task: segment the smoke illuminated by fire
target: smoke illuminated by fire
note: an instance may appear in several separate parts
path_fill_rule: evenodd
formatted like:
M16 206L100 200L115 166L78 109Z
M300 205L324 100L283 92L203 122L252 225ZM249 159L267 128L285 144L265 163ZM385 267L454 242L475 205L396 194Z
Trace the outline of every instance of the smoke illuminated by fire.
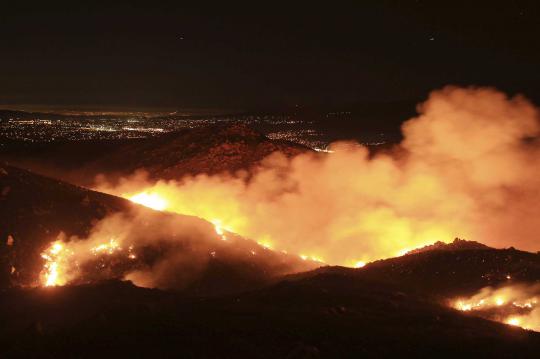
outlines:
M489 287L483 288L476 294L468 298L460 298L453 301L452 306L456 309L461 311L477 313L481 316L500 321L510 325L519 326L526 329L540 331L540 308L537 303L540 299L540 285L521 285L517 284L503 287L496 289Z
M427 101L418 107L419 116L402 124L404 140L393 149L376 153L357 143L335 143L328 153L307 152L291 159L278 152L266 158L257 168L232 174L189 176L172 181L152 179L151 174L139 172L112 185L102 181L96 189L126 198L153 209L203 218L205 222L171 214L167 219L149 220L149 213L134 219L111 217L100 222L87 239L75 238L44 251L45 266L42 275L44 285L63 284L79 277L82 267L94 262L104 272L109 264L98 261L105 256L131 258L126 248L155 246L163 241L169 246L186 245L191 252L173 251L155 263L142 268L125 270L125 277L142 286L168 287L186 283L212 259L240 244L231 240L232 232L254 240L266 251L290 255L312 267L314 262L361 267L372 260L404 254L410 250L440 241L448 242L456 237L472 239L497 247L516 245L527 250L538 250L537 235L540 229L540 147L536 138L540 131L537 108L521 97L509 98L493 89L467 89L448 87L432 93ZM259 259L260 248L244 246L241 253ZM285 273L302 268L297 264L272 270L272 273ZM523 317L514 315L507 321L523 323ZM229 248L215 250L216 242ZM478 305L467 301L462 309Z
M536 107L521 97L510 98L492 89L468 89L449 87L432 93L427 101L418 107L420 115L402 124L404 140L394 149L374 154L362 145L351 143L336 143L331 146L331 153L305 153L290 159L277 152L265 159L256 170L233 174L188 176L174 181L150 180L152 174L137 173L114 186L101 182L96 189L127 198L150 207L182 214L197 216L215 222L219 218L219 227L252 239L270 248L321 260L326 263L353 266L376 259L404 254L409 250L439 241L447 242L456 237L472 239L497 247L516 245L527 250L537 250L538 216L540 212L540 148L536 139L540 130Z
M317 268L319 264L309 260L303 261L299 257L270 251L252 241L241 238L231 233L216 220L213 224L194 217L180 216L138 208L129 213L116 213L105 218L97 223L86 238L61 236L42 252L42 257L45 261L40 277L40 284L44 286L59 286L67 284L92 282L105 279L118 278L128 279L138 286L181 289L188 285L199 277L210 260L219 260L223 263L232 262L247 265L250 269L250 276L260 276L265 278Z

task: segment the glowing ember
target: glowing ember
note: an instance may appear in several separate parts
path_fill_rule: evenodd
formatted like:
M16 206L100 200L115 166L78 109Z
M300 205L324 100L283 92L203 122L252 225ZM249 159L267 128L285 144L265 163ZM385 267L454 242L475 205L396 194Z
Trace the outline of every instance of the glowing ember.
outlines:
M168 203L166 199L162 197L158 194L154 192L147 192L145 191L134 195L128 198L131 201L156 210L162 211L166 209L168 205Z
M91 248L90 251L96 255L101 253L112 254L116 251L120 250L122 249L114 238L111 238L108 243L103 243Z
M96 189L116 195L122 195L150 207L211 220L218 217L241 236L258 241L270 241L272 248L322 258L329 264L343 265L354 264L360 254L365 262L390 257L439 241L448 242L457 237L468 238L490 245L514 245L515 239L520 237L520 248L537 251L538 215L539 201L537 143L523 140L536 138L540 133L537 108L522 97L510 98L494 89L447 87L431 93L426 102L418 106L419 115L402 124L403 141L395 146L395 150L375 152L360 144L336 143L331 145L332 154L305 152L293 157L280 153L271 154L259 165L244 172L189 175L173 180L153 180L140 174L121 179L118 185L100 184Z

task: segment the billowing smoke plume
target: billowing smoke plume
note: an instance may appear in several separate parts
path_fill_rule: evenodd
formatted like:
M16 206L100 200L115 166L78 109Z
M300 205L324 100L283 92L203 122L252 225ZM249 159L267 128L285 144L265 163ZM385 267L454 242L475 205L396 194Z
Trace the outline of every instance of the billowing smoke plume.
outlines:
M98 189L129 198L140 193L166 200L162 209L201 217L211 221L219 221L228 229L276 249L320 259L331 264L353 265L358 262L396 255L410 249L439 241L449 241L456 237L471 239L495 246L516 246L528 250L538 250L540 203L540 149L537 138L540 128L537 109L525 99L518 96L510 99L496 90L448 87L431 94L426 102L418 106L419 116L403 123L404 141L391 151L370 154L368 149L356 143L337 143L332 146L333 153L306 153L290 159L278 153L271 155L254 172L180 178L176 181L151 181L141 172L112 187L100 182Z

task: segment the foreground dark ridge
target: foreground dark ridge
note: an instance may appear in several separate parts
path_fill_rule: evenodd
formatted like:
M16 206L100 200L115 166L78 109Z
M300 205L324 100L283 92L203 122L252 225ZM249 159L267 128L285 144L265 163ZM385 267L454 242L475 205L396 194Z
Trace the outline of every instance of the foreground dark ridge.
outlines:
M127 283L113 282L85 286L27 290L15 289L5 292L0 299L0 310L3 320L0 332L0 352L7 357L32 357L55 358L62 357L131 356L215 358L271 358L402 357L473 357L534 357L540 348L540 334L477 318L470 317L387 286L338 274L327 273L296 281L286 281L265 289L239 295L208 299L189 299L173 293L134 287Z

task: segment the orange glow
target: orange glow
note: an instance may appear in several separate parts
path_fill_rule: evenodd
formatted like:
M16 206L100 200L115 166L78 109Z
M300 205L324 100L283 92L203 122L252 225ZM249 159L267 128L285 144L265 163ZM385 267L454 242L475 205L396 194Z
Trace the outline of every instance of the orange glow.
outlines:
M189 176L168 181L150 178L141 173L122 179L117 186L99 182L95 189L127 198L155 209L200 217L214 223L219 218L218 230L225 229L256 241L269 248L320 259L329 264L354 266L360 257L365 262L406 254L410 250L440 241L449 242L457 237L473 240L496 247L516 245L526 250L538 250L537 233L540 228L537 219L540 208L540 193L538 189L540 145L522 140L540 135L537 108L522 97L509 98L494 89L447 87L431 93L427 101L419 106L419 115L407 121L402 125L403 141L393 150L373 154L363 145L355 143L333 143L328 152L305 153L292 158L276 152L263 160L261 164L247 172ZM520 193L518 201L513 193Z
M162 211L167 208L167 202L165 198L154 192L143 191L143 192L127 197L131 201L156 210Z
M366 264L366 262L362 261L358 261L354 264L354 268L361 268L365 266Z
M520 318L516 317L511 317L506 320L506 322L507 324L515 326L520 326L521 322Z
M79 264L100 256L113 254L124 250L114 237L105 242L96 243L80 241L70 242L65 242L61 240L54 241L40 256L45 260L40 276L41 285L48 287L55 286L62 286L69 283L72 280L78 277ZM126 251L128 259L135 260L136 256L133 252L133 246L129 246Z
M43 269L41 273L41 281L44 286L56 286L65 284L65 279L63 275L61 264L66 254L63 243L56 241L49 246L49 248L42 253L41 256L45 261Z
M225 232L234 232L228 227L224 227L221 220L217 219L213 219L210 221L214 226L214 228L216 233L222 240L226 241L227 239Z
M290 237L292 233L280 232L287 229L275 225L275 220L281 221L281 218L273 215L265 220L257 216L253 217L254 211L244 206L240 199L230 195L235 193L219 184L214 185L210 184L194 183L192 189L184 189L173 182L159 182L154 185L145 186L138 192L132 191L138 185L136 180L130 191L123 195L127 199L151 208L200 217L212 223L216 233L222 240L227 241L226 232L237 233L247 238L253 239L260 245L267 249L277 250L287 253L297 253L302 258L324 263L344 265L358 268L361 261L349 257L355 254L344 247L330 253L322 246L312 247L310 241L297 241ZM356 223L345 224L352 225L359 238L364 235L377 235L383 245L378 248L370 248L371 255L365 252L364 256L368 261L398 255L403 255L412 249L424 246L439 241L449 241L453 238L450 230L445 229L442 223L440 229L434 224L419 229L417 234L413 233L410 224L405 220L400 220L397 224L393 223L394 219L384 212L368 213ZM352 233L336 231L334 240L342 238L352 241ZM407 247L396 251L391 245L399 246L403 243L411 243ZM322 240L320 236L324 234L323 230L321 233L309 232ZM264 208L265 204L258 202L259 208ZM332 261L326 261L325 257L331 257ZM291 229L296 226L293 219Z
M540 331L540 309L537 305L540 297L540 285L533 285L529 286L521 284L502 287L497 289L489 287L484 288L470 298L461 298L453 301L452 306L456 309L462 311L472 312L476 311L495 310L495 313L502 313L493 318L488 318L501 321L507 324L533 330Z

